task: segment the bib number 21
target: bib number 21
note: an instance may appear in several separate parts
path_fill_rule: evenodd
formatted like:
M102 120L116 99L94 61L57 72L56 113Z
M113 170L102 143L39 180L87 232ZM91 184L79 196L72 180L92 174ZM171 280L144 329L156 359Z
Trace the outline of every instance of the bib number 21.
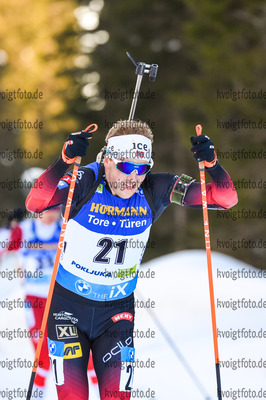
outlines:
M98 241L97 246L102 248L93 259L94 262L108 264L110 263L110 257L106 257L112 249L116 249L115 260L115 264L123 264L124 261L127 242L127 239L116 242L114 242L111 238L105 237L103 238L102 238Z

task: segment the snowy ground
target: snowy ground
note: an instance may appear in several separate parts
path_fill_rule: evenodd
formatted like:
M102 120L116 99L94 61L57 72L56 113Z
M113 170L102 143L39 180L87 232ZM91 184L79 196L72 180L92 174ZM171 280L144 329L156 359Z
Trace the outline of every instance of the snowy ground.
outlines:
M144 398L160 400L216 400L216 381L207 271L205 251L195 250L174 253L154 260L142 266L142 272L153 271L154 278L140 278L136 292L136 299L150 302L154 307L144 308L139 302L136 311L135 331L138 337L149 331L153 338L135 338L136 359L141 368L135 368L134 390L132 398ZM244 276L258 272L254 268L227 256L213 252L213 276L216 301L217 325L219 335L218 340L221 369L222 388L224 392L223 399L257 399L266 397L266 321L263 303L265 296L266 280L259 276L255 278ZM29 368L17 369L9 369L3 366L3 362L15 358L34 360L34 354L29 339L11 340L0 338L0 398L8 398L5 393L15 388L27 388L31 371ZM17 328L26 329L24 309L8 310L0 307L0 332ZM10 280L0 278L0 300L24 298L19 279ZM51 376L48 383L47 399L52 400L57 399ZM2 269L13 268L15 260L11 260L3 262ZM230 306L233 300L239 301L242 308L234 310ZM229 275L233 273L241 275L235 280L229 277L222 277L222 273ZM97 393L92 387L90 400L98 399ZM249 300L257 303L258 308L253 308L255 303L249 304ZM245 337L236 337L232 338L233 334ZM257 338L247 338L248 334ZM143 367L146 362L148 367ZM259 337L265 332L265 336Z

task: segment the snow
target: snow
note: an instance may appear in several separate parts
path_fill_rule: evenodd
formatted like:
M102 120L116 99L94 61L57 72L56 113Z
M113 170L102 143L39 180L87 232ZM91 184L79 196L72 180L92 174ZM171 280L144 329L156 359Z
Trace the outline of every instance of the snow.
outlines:
M150 278L140 277L135 294L136 306L135 332L136 364L134 380L134 391L131 398L142 398L174 400L178 399L187 400L216 399L216 381L207 267L205 251L201 250L176 252L153 260L143 265L141 270L143 274L149 273ZM221 363L221 380L224 393L223 399L260 398L259 391L266 391L265 377L266 359L266 323L264 303L265 281L255 268L228 256L213 251L212 257L217 326L219 332L230 337L218 337L219 354ZM3 361L20 358L33 361L34 353L29 339L15 339L11 340L0 338L0 366L1 370L0 389L0 398L4 398L4 391L16 388L27 389L31 372L31 368L9 369L3 366ZM8 310L0 306L0 331L17 328L26 329L25 309ZM0 285L0 293L1 305L6 299L23 298L20 279L9 280L1 276ZM53 381L49 376L46 398L52 400L57 398ZM0 272L14 268L15 260L14 258L3 260ZM249 338L245 337L231 338L235 331L240 335L259 335L265 331L265 337ZM234 310L229 307L234 300L238 300L242 308ZM97 400L97 391L91 388L90 400ZM240 367L232 369L233 361L238 361ZM259 304L261 308L251 308L256 304L247 302L250 300ZM147 331L152 337L148 338L140 337ZM232 273L239 274L238 279L232 279ZM246 276L256 273L260 275L255 278ZM148 301L150 307L144 309L143 304ZM248 390L253 390L253 395L247 395ZM260 368L253 363L260 361ZM249 360L254 364L248 367ZM227 362L225 368L221 362ZM146 369L144 363L149 364Z

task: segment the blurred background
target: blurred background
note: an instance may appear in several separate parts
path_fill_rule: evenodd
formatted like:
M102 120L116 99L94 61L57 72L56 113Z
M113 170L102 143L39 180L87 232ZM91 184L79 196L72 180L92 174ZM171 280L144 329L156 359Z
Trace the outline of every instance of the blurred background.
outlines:
M137 0L130 2L119 0L64 1L46 0L2 0L0 6L0 104L1 108L0 125L1 148L0 152L1 226L6 224L8 212L24 205L25 192L8 183L20 178L24 171L33 167L45 168L57 158L68 133L80 130L95 121L100 127L82 164L93 162L104 141L105 136L112 123L120 119L127 119L136 82L135 68L126 55L127 50L135 60L159 64L157 79L151 84L145 75L141 86L142 98L137 103L136 117L149 123L155 135L155 165L153 171L190 174L198 180L198 167L190 151L190 136L195 134L195 125L201 123L204 131L214 142L220 163L228 170L238 190L239 202L233 209L224 213L213 211L209 213L212 245L213 250L227 254L259 268L263 268L266 250L264 246L265 220L265 147L266 65L265 61L266 39L266 1L226 0L221 2L188 0ZM202 214L197 210L172 205L153 227L150 240L155 242L154 248L147 249L144 261L178 250L204 248ZM16 149L26 150L38 158L14 157ZM19 98L25 90L37 98ZM232 241L240 241L235 247Z

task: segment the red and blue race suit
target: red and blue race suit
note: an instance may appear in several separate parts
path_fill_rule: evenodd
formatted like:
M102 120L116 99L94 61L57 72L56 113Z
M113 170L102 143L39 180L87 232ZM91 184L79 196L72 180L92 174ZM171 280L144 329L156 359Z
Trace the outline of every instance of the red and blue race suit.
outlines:
M92 350L94 365L98 379L101 399L129 399L132 387L134 356L133 338L134 316L134 290L136 286L139 267L149 236L151 225L171 203L173 192L179 179L177 175L162 173L148 173L145 179L146 186L153 203L153 211L141 186L130 199L123 199L113 195L104 176L90 199L68 223L65 236L48 323L49 351L57 387L59 399L83 400L88 399L87 367L90 349ZM27 206L31 211L40 212L46 209L66 202L72 172L66 173L68 166L60 158L43 173L27 198ZM237 201L237 195L228 173L218 163L213 167L207 169L212 182L206 185L208 208L225 209L232 207ZM73 208L83 199L90 190L97 177L99 164L93 163L79 169L73 200ZM201 192L200 183L190 182L180 204L192 207L201 207ZM137 241L142 244L137 247L130 244ZM121 368L126 361L128 368Z

